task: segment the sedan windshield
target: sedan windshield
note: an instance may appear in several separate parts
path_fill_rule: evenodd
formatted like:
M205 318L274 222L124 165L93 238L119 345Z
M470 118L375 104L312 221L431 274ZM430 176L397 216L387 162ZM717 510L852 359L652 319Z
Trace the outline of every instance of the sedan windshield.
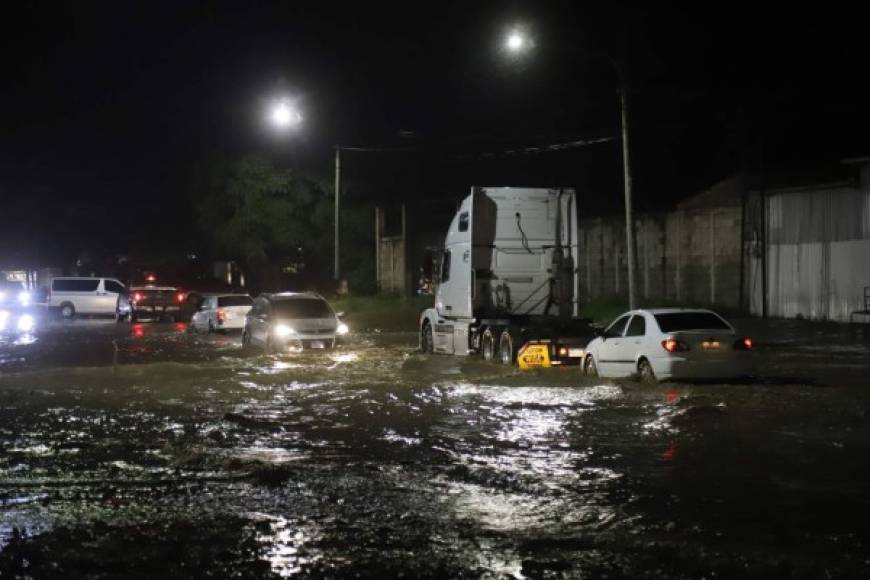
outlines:
M655 314L654 316L662 332L666 333L678 331L699 330L732 330L720 317L715 314L707 312L674 312L670 313Z
M252 305L253 301L251 297L247 296L239 295L234 296L222 296L218 298L218 307L243 306L248 306Z
M298 298L278 301L275 301L272 306L272 310L278 318L296 319L317 318L329 318L333 316L331 309L325 301L320 299L312 299Z

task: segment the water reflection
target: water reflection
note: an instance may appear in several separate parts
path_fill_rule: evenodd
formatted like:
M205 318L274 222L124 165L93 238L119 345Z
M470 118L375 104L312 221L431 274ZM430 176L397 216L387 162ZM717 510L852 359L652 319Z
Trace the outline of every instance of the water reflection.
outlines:
M254 520L267 523L267 531L257 534L257 540L264 548L261 558L268 562L272 573L284 578L296 575L303 571L303 567L319 560L320 555L310 553L306 548L314 539L314 534L310 527L304 528L284 517L254 512L251 516Z

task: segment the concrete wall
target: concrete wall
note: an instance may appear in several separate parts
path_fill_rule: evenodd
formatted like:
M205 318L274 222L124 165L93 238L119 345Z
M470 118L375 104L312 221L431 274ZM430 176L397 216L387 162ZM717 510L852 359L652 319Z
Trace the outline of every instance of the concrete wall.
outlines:
M641 215L636 220L637 271L636 276L637 294L643 304L650 305L674 303L715 306L735 311L741 307L741 251L742 211L740 207L719 207L710 209L689 209L660 214ZM620 217L580 220L580 236L581 304L603 298L627 297L627 264L624 220Z

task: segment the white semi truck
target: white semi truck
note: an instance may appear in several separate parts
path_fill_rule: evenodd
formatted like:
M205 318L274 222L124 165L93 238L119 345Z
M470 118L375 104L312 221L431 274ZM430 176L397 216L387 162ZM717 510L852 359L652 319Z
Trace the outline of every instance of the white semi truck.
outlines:
M548 366L552 364L582 364L587 342L595 335L587 320L578 319L579 280L578 275L577 206L575 192L570 189L474 187L453 218L446 237L433 308L425 309L420 318L420 347L426 352L462 355L480 354L485 359L512 365L533 344L537 363L528 366ZM521 357L521 366L530 359Z

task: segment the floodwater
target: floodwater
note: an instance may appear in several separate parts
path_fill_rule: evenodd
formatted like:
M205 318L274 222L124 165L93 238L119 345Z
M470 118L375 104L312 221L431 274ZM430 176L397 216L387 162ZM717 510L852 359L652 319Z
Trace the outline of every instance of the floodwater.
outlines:
M191 335L184 325L79 321L52 324L32 338L0 341L0 578L333 578L851 578L870 577L870 393L865 377L870 369L870 336L860 327L746 321L757 343L758 379L740 384L660 384L582 378L575 368L522 371L464 358L419 354L414 334L367 333L337 351L269 356L241 350L238 335Z

